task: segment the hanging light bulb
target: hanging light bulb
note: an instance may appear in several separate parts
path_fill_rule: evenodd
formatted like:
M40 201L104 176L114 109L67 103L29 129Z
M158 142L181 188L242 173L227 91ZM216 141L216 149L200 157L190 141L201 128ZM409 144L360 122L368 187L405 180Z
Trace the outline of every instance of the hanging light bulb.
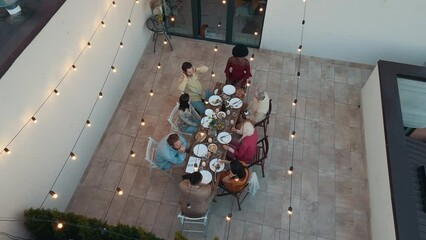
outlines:
M222 0L222 3L225 4L226 4L226 0Z
M215 52L219 51L218 50L218 46L216 45L214 49Z
M32 123L37 123L37 119L33 116L32 118L31 116L31 120L34 122Z
M215 75L214 71L211 71L211 76L214 77L215 77Z
M77 158L77 156L72 152L70 153L70 157L72 160L76 160Z
M291 175L293 174L293 166L290 166L289 170L288 168L288 174Z
M262 6L259 8L259 12L263 12L263 10L264 10Z
M217 26L220 27L221 27L221 21L219 21Z
M167 41L167 39L164 39L163 43L164 43L165 46L168 42Z
M105 27L106 27L106 25L104 21L101 21L102 26Z
M117 71L115 67L113 66L111 66L111 68L112 72L116 72Z
M302 23L303 26L305 24L305 20L303 18Z
M9 148L5 147L4 150L5 153L7 154L11 154L11 152Z
M254 34L256 37L258 35L258 31L255 31Z
M99 95L98 95L101 100L103 97L103 93L101 92L99 92Z
M60 95L59 91L57 89L53 89L55 90L53 91L55 95L58 95L56 96Z
M158 63L157 68L160 69L161 67L161 63Z
M187 201L186 206L188 209L192 207L191 206L190 202L188 202Z
M131 149L130 155L131 157L135 157L136 155L134 151L132 150Z
M73 63L72 68L74 71L77 71L77 68Z
M145 126L145 121L143 117L141 120L141 125L144 126Z
M294 138L296 134L296 132L294 131L292 131L291 136L291 138Z
M253 61L255 56L255 54L252 54L250 58L250 61Z
M139 3L139 0L134 1L137 3Z
M119 195L123 195L123 192L121 188L117 187L116 190L117 194Z
M292 104L294 106L296 106L297 102L297 99L295 99Z
M292 212L293 210L291 206L289 207L288 208L288 214L291 215L292 215Z
M120 48L123 48L124 46L123 42L120 42Z
M302 45L299 45L298 50L298 52L301 52L302 50Z
M251 83L250 79L246 84L247 87L249 87Z
M154 94L153 90L151 88L150 92L150 96L153 96Z
M114 8L115 6L116 8L116 4L115 1L112 2Z
M60 229L64 228L63 227L63 223L59 222L57 224L57 228Z
M303 2L306 2L306 0L303 0Z
M128 26L132 25L131 24L131 20L129 18L128 20Z
M88 49L89 48L91 48L91 43L89 41L87 44Z
M232 219L232 213L230 213L226 216L226 220L229 221Z
M58 196L59 195L55 192L51 190L50 189L49 193L52 197L52 198L56 199Z
M170 16L170 21L173 22L175 21L175 17L172 13Z
M87 127L91 127L91 124L90 120L86 120L86 125Z

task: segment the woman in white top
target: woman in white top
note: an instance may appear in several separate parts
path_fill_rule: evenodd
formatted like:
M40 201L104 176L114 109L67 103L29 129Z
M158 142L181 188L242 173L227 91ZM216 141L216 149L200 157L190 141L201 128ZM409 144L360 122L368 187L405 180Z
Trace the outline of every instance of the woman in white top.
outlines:
M177 126L180 131L187 133L192 133L190 134L197 132L198 127L200 124L201 118L199 115L191 105L189 102L190 98L188 94L186 93L185 93L180 96L179 100L179 104L178 119Z

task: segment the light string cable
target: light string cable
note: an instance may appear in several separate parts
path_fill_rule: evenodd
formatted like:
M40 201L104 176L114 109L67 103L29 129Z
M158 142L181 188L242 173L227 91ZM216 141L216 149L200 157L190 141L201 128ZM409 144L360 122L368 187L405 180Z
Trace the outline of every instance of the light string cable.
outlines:
M246 99L250 99L250 89L253 89L254 91L254 88L250 88L249 90L250 84L251 86L254 81L255 77L255 72L257 72L253 69L255 57L255 49L253 49L253 53L251 55L249 60L250 64L250 69L252 76L247 81L246 86L245 86L247 90L246 93Z
M87 229L95 231L99 231L101 235L110 234L121 237L120 238L120 239L124 239L139 240L139 238L130 237L123 234L112 231L109 231L108 229L100 227L97 228L85 225L75 224L77 223L66 222L59 219L51 219L29 218L25 218L21 219L15 218L7 218L9 219L0 218L0 222L20 222L33 221L45 223L51 223L62 224L62 228L66 226L70 226L75 227ZM17 237L0 231L0 235L5 235L11 239L28 240L33 240L33 238L27 239L28 238ZM9 235L15 237L13 238L12 238L6 235ZM61 229L57 227L56 229Z
M211 89L215 87L214 83L213 78L215 78L216 75L214 71L216 55L219 50L218 47L217 42L214 48L213 63L212 62L211 77L209 83L210 88L208 89ZM205 100L207 104L208 99L205 99Z
M73 63L68 69L55 87L54 89L47 97L37 109L29 120L26 122L24 124L20 129L12 138L6 145L3 149L0 150L0 155L4 153L9 154L11 153L11 149L9 149L9 146L30 122L37 122L36 115L42 108L52 96L53 94L58 95L59 95L59 91L57 90L58 88L69 73L72 70L76 71L77 69L76 64L82 54L85 50L86 48L90 48L91 47L91 43L90 42L98 30L100 26L104 23L104 20L111 8L114 4L111 4L108 8L105 14L102 19L101 23L97 26L94 32L87 43L80 52Z
M293 213L292 201L293 201L292 194L293 196L293 182L294 160L295 143L296 137L296 126L298 102L297 100L299 91L299 83L301 76L301 64L302 52L303 44L304 30L306 15L306 10L307 4L306 0L303 0L304 6L303 17L302 22L301 33L300 44L297 50L298 52L297 66L297 70L295 79L296 83L296 90L293 94L294 99L292 103L294 110L292 110L292 115L290 119L290 123L291 133L290 137L292 142L291 145L292 150L291 151L291 164L288 170L288 174L290 175L290 189L289 198L288 217L289 215L288 226L289 231L288 234L288 239L291 240L291 217ZM291 121L293 118L293 124L291 127Z
M41 209L50 194L54 199L58 196L54 190L53 190L55 185L69 160L69 159L74 160L78 157L75 155L74 150L81 137L83 133L86 128L91 126L90 117L91 117L96 106L100 98L104 97L102 91L104 89L105 85L109 78L111 72L115 72L118 70L114 66L115 61L121 47L123 47L123 40L126 34L130 19L131 19L136 1L135 1L132 6L129 19L126 25L119 45L112 61L111 67L108 72L102 85L101 89L98 94L89 114L86 121L81 129L77 138L69 154L63 164L52 185L50 189L46 195L40 206ZM91 48L90 40L94 37L100 26L104 26L105 24L104 20L107 15L112 7L116 5L115 1L112 1L101 21L98 25L88 42L79 55L77 59L74 63L76 62L86 48ZM50 94L49 98L52 94L57 92L56 87L55 91ZM73 67L72 67L67 71L69 72Z
M167 40L165 38L161 49L159 61L153 81L151 87L144 111L141 121L136 132L136 134L132 142L131 149L127 158L128 160L130 156L131 158L135 158L138 153L137 152L134 148L135 142L136 144L137 137L141 128L141 127L145 126L145 122L144 117L146 113L150 100L154 94L154 93L153 89L155 84L158 73L161 67L161 61L164 49L167 44ZM120 183L124 174L126 167L124 167L121 174L116 186L115 191L118 195L123 195L124 193L123 189L120 187ZM109 202L108 207L102 219L106 219L110 210L111 207L114 199L116 195L114 194L110 201ZM140 164L137 171L138 173L140 169L142 165L143 164Z

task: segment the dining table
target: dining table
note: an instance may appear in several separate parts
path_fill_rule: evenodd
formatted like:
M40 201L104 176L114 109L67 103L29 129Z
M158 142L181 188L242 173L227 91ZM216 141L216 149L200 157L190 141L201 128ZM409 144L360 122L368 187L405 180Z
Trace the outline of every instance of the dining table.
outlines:
M236 89L231 85L224 85L223 83L217 82L214 86L213 95L205 101L206 109L205 116L201 119L201 123L196 134L194 136L194 140L191 146L189 154L187 155L185 173L191 173L198 170L203 176L202 184L208 184L211 182L216 185L217 179L220 179L220 174L225 168L225 164L218 161L226 158L226 150L222 147L228 144L232 139L231 130L236 124L243 106L245 94L245 89Z

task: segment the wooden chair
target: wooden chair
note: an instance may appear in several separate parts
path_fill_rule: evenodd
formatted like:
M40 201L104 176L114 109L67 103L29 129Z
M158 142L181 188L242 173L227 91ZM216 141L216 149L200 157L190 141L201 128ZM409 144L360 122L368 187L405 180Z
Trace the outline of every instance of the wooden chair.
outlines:
M248 166L248 168L258 165L259 166L261 166L262 172L262 176L265 177L264 170L264 169L265 160L268 158L269 146L268 136L263 137L265 138L260 139L257 143L257 152L254 159L254 162L250 163Z
M264 136L268 135L267 134L267 127L269 124L269 120L272 108L272 99L270 99L269 102L269 108L264 119L256 123L255 123L254 127L262 127L264 130Z

